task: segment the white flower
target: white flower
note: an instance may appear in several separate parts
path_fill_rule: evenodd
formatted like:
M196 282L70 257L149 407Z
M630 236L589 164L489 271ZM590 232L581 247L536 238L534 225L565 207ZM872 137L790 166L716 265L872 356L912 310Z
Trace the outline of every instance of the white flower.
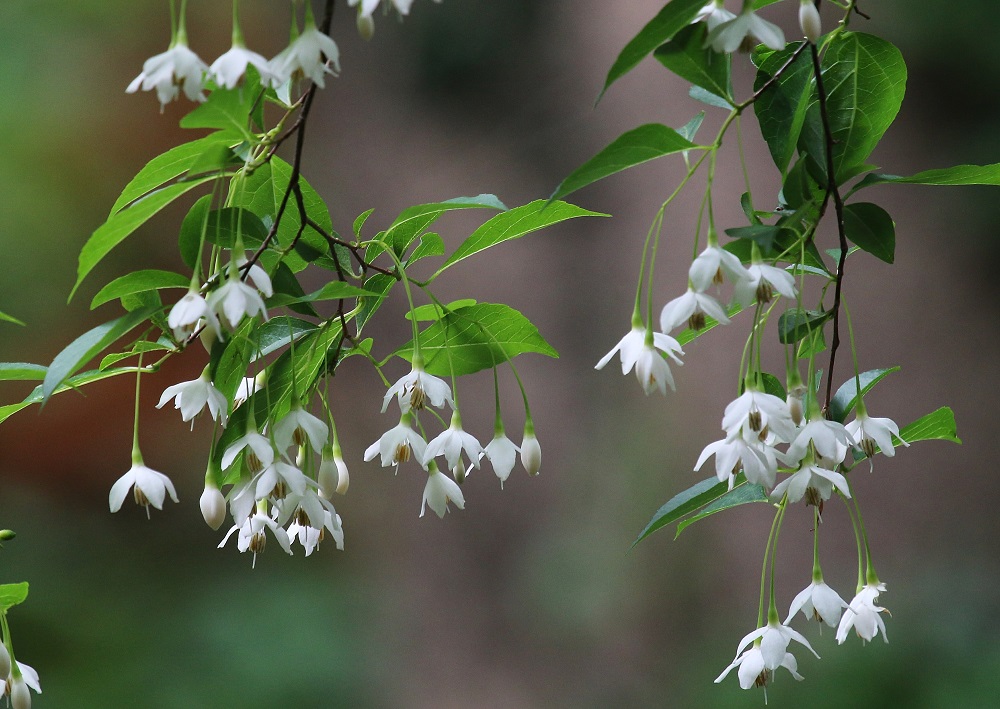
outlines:
M886 590L885 583L870 583L858 592L845 611L839 625L836 637L838 643L842 644L846 639L849 630L853 627L860 638L865 641L870 641L881 631L884 641L888 643L885 624L879 614L887 610L875 605L879 595Z
M165 475L145 466L140 456L134 455L132 466L128 472L121 477L113 484L109 496L110 512L115 513L120 509L129 489L134 488L133 493L136 504L145 507L148 515L149 504L160 510L168 492L173 502L178 502L175 489L170 479Z
M538 475L540 469L541 459L541 449L538 441L534 434L533 427L526 426L525 431L520 448L520 459L522 465L529 475L533 476Z
M183 342L189 338L198 327L199 321L204 320L206 326L212 330L218 338L222 336L218 320L215 315L209 308L206 301L197 290L192 288L186 295L173 306L168 316L168 324L172 331L176 341Z
M431 466L423 494L420 517L423 517L428 505L441 519L448 510L448 503L452 502L460 509L464 509L465 501L461 490L458 484L450 478L439 471L435 466Z
M20 675L15 679L12 674L6 675L5 691L10 693L10 706L14 709L30 709L31 701L29 687L38 694L42 694L38 673L31 667L18 661L16 665Z
M461 461L461 454L463 449L474 467L479 468L479 461L484 451L481 445L476 438L462 429L460 414L456 410L452 416L450 427L428 442L421 462L425 466L438 455L444 455L449 469L455 468Z
M379 4L380 0L348 0L348 5L352 7L360 5L358 12L360 16L370 18L373 13ZM386 0L384 7L386 7L390 4L402 15L408 15L410 9L414 0ZM435 1L440 2L440 0Z
M329 500L335 492L342 495L347 493L349 485L349 471L341 455L339 447L334 448L326 447L323 452L320 466L317 475L317 479L321 492Z
M423 460L427 443L411 426L411 416L403 413L398 424L383 435L365 451L364 460L369 461L380 454L382 467L386 467L409 461L411 457L415 457L419 462Z
M794 657L787 650L789 642L794 639L810 650L817 658L819 657L804 636L786 625L780 625L776 622L772 622L767 625L754 631L743 638L737 650L737 656L714 682L720 683L732 669L739 667L738 674L741 688L748 689L755 685L764 687L778 667L786 667L797 680L803 679L797 672L797 664ZM753 642L753 647L743 652L746 647Z
M713 0L705 5L694 19L691 24L704 21L709 32L715 29L718 25L730 20L735 19L736 15L724 8L724 0Z
M181 410L183 422L192 421L193 429L193 419L207 405L213 420L219 419L224 427L228 418L228 403L224 395L215 387L208 374L207 366L198 379L179 383L166 388L160 398L157 408L161 408L171 399L175 400L175 409Z
M226 512L226 501L216 485L207 482L199 501L199 505L204 519L209 527L214 530L218 530L225 518Z
M271 82L271 75L268 61L261 55L248 49L240 44L234 43L231 49L216 59L208 70L218 85L227 89L233 89L240 83L244 76L248 65L254 66L260 74L262 84L266 86Z
M799 22L804 36L812 43L816 43L822 32L820 14L813 0L801 0L799 11Z
M340 515L324 510L322 523L317 527L301 524L297 519L287 528L291 544L298 540L304 549L307 557L315 550L324 539L325 535L325 530L329 530L333 537L338 550L344 550L344 534Z
M287 532L266 514L259 511L245 519L241 524L232 526L218 546L221 549L227 542L234 532L238 532L237 547L241 553L251 550L253 554L253 564L255 568L256 555L264 551L266 544L265 528L270 530L285 553L292 554L290 543Z
M321 88L325 87L324 74L336 74L340 72L339 59L339 51L335 42L327 35L321 32L313 23L307 22L305 30L289 46L270 61L269 70L273 78L273 85L277 87L299 74L304 75Z
M238 407L247 400L255 393L263 389L267 378L267 370L263 369L254 377L243 377L234 395L234 409Z
M781 440L786 442L795 438L795 428L785 402L773 395L758 390L748 385L743 394L727 405L722 421L722 429L730 436L742 430L744 436L749 439L766 431L774 434Z
M261 500L271 496L280 499L290 492L299 496L304 495L308 484L316 484L308 478L295 466L279 460L267 466L260 472L252 478L250 487L254 487L254 494L255 500Z
M705 315L710 316L723 325L728 324L730 321L724 309L712 296L697 292L690 287L685 294L667 303L661 313L660 323L662 332L667 333L685 322L692 330L699 330L705 327Z
M842 609L846 608L848 604L840 597L838 593L821 580L814 580L811 584L795 596L790 606L788 616L784 622L787 626L797 612L801 611L806 619L815 619L825 623L831 627L836 627L841 617Z
M787 491L789 503L797 502L805 496L807 504L817 506L823 501L828 500L835 488L847 497L851 496L846 478L842 474L823 468L818 465L809 463L804 465L796 472L784 480L775 487L770 496L772 500L779 501Z
M274 427L274 439L279 451L285 451L291 445L304 446L307 440L315 451L322 451L330 434L327 424L317 417L304 410L300 405L296 404Z
M894 457L893 435L899 439L899 429L896 423L889 418L869 417L864 407L859 407L855 420L848 424L845 428L854 441L856 446L869 458L873 457L877 448L888 457ZM909 443L900 439L901 444L908 447Z
M790 464L801 460L805 457L810 441L819 455L836 463L842 462L849 447L855 445L855 440L849 431L840 423L817 417L809 421L801 430L791 443L785 454L786 461Z
M746 271L748 277L734 285L734 299L744 307L751 305L755 301L761 304L766 304L772 300L775 292L790 299L795 299L796 293L793 276L785 270L763 264L753 264Z
M230 327L235 330L245 316L253 317L259 313L267 320L266 308L260 295L256 289L243 282L238 276L230 274L223 285L209 294L207 301L208 306L220 319L224 316Z
M0 641L0 677L6 678L11 674L11 659L8 651L5 645ZM1 692L0 696L2 696Z
M274 446L268 438L260 434L255 430L248 430L245 435L235 441L225 450L221 462L221 466L223 470L229 469L235 461L239 454L245 450L244 459L245 467L251 474L255 474L274 462Z
M392 397L397 396L401 412L405 414L412 410L422 410L427 403L436 408L442 408L446 402L454 410L454 403L449 385L443 380L424 371L422 365L418 362L414 362L409 373L398 380L389 388L384 397L381 412L385 412Z
M683 363L675 353L683 354L683 350L674 338L662 333L652 333L653 342L651 346L646 344L647 333L645 328L636 325L620 340L618 344L599 361L595 368L599 370L608 364L616 353L620 354L623 376L635 366L637 378L647 394L657 387L665 394L667 383L673 391L675 386L668 364L656 350L662 351L671 357L679 366Z
M712 48L718 52L731 53L742 47L746 47L745 42L755 40L774 50L782 50L785 45L784 35L779 27L759 17L752 10L746 9L733 19L721 23L710 33L709 38ZM747 2L746 7L751 7Z
M731 281L738 284L748 278L747 272L737 256L723 249L716 243L710 243L694 260L689 269L689 278L694 290L700 293L706 290L712 284L720 285L726 276Z
M502 428L495 433L494 438L484 447L484 454L490 461L495 473L503 484L509 476L515 464L520 448L509 439Z
M205 101L206 97L202 92L203 75L208 69L204 62L181 41L176 41L168 50L146 60L141 73L127 86L126 93L133 93L141 88L144 92L155 88L162 107L176 98L181 87L190 101Z
M694 468L697 472L711 455L715 454L715 466L718 479L722 482L728 481L729 489L733 488L735 475L742 469L748 481L768 488L773 487L777 470L777 460L771 447L750 444L737 432L719 441L710 444L704 448Z
M273 289L272 282L265 269L256 262L249 266L249 269L245 268L246 264L250 262L245 256L245 254L241 254L236 260L237 271L241 272L248 271L247 275L247 279L262 293L265 298L270 298L273 294Z

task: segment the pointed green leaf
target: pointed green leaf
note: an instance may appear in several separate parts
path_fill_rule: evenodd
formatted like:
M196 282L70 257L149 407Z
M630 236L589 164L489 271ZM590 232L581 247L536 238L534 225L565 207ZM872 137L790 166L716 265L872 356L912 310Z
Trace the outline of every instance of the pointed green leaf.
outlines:
M536 200L530 203L496 215L478 228L465 240L438 271L437 274L460 261L499 243L522 237L527 234L569 219L587 216L609 216L604 214L587 210L568 203L557 201Z
M437 233L429 232L423 234L420 239L420 244L415 248L406 262L407 267L417 261L430 256L439 256L445 254L445 245L441 236Z
M871 173L852 188L851 193L870 185L897 183L948 186L981 185L996 186L1000 185L1000 163L990 165L959 165L948 168L927 170L911 176L903 176Z
M400 258L417 238L440 217L447 212L467 209L484 208L507 211L507 207L493 194L481 194L474 197L459 197L440 202L417 205L406 208L397 217L380 238L392 246L394 253ZM369 261L383 251L379 244L372 244L369 248L367 254Z
M952 409L948 407L942 407L937 410L924 416L901 429L899 437L909 443L927 440L944 440L961 444L961 440L957 437L957 427Z
M682 29L670 40L656 49L653 54L654 58L675 74L710 93L723 98L731 98L732 91L730 81L730 55L716 52L706 45L707 26L700 22Z
M763 92L754 103L754 109L763 136L779 171L784 175L794 153L806 116L814 85L812 64L808 52L801 52L770 88ZM802 43L798 42L789 45L783 50L758 49L753 56L753 60L758 69L754 84L755 91L759 91L789 60Z
M894 263L895 235L894 224L890 215L883 209L877 205L869 203L854 203L844 206L844 227L847 238L863 250L890 264Z
M667 155L698 148L698 146L686 139L673 129L661 124L647 124L626 132L568 176L556 189L550 199L556 200L596 181L634 166Z
M632 544L630 548L634 547L640 542L654 532L696 510L724 494L728 489L727 483L718 481L717 477L713 476L696 484L675 496L660 507Z
M0 312L0 321L13 323L18 325L25 326L24 322L4 312Z
M786 311L780 316L778 325L779 335L779 341L783 344L792 344L806 337L810 332L820 328L833 315L833 311L813 311L794 308Z
M736 487L704 507L695 515L682 521L678 524L675 539L690 525L716 513L749 503L770 503L769 499L764 489L760 484L745 483Z
M27 582L0 585L0 613L3 613L12 607L25 601L28 595L29 586Z
M216 129L238 136L250 143L258 143L258 139L248 130L250 111L257 97L255 92L240 87L233 89L217 88L210 93L207 100L199 105L180 120L181 128L205 128Z
M442 314L441 309L438 305L433 303L419 306L413 309L413 311L405 313L404 316L407 320L415 320L421 322L437 321ZM452 311L478 304L475 299L461 299L449 303L444 306L446 311Z
M858 395L857 384L853 376L840 386L830 402L828 416L831 420L843 423L856 406ZM889 374L900 370L899 366L889 368L869 370L859 375L861 386L861 395L864 396L868 391Z
M20 363L4 362L0 364L0 381L28 381L35 380L40 381L44 379L47 368L46 366L30 363Z
M177 273L161 270L141 270L119 277L101 289L93 299L90 307L93 309L110 301L124 296L151 290L170 288L187 288L190 284L190 278Z
M598 100L614 82L630 71L659 46L670 39L679 31L690 24L704 4L704 0L674 0L666 5L622 50L609 71Z
M91 370L71 376L58 386L50 396L71 390L77 389L88 384L128 373L135 374L136 370L133 366L113 369L101 370ZM43 397L43 385L39 385L21 402L0 407L0 423L4 422L7 418L29 406L42 403L47 399Z

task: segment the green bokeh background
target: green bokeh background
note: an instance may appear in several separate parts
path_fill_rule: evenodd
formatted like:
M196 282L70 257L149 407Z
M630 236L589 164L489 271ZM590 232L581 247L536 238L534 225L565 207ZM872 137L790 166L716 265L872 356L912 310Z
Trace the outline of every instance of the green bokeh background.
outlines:
M204 420L190 433L173 410L152 409L163 387L196 376L205 360L193 350L151 379L143 398L143 448L148 463L175 479L182 501L147 520L135 507L108 515L107 490L129 465L132 381L111 381L18 414L0 427L0 524L19 533L0 553L0 581L30 580L31 597L9 615L19 658L40 670L44 691L36 707L757 707L760 693L712 683L755 620L759 561L770 520L764 507L746 508L693 528L676 541L664 530L626 555L628 545L662 501L703 477L689 470L703 445L715 439L723 405L732 397L744 323L690 345L675 395L644 398L633 379L591 367L626 329L642 238L659 201L679 177L678 165L657 162L574 195L582 206L614 213L614 220L576 221L496 250L442 278L440 297L507 301L534 321L563 357L522 360L545 457L539 478L514 474L502 492L489 472L469 478L466 510L438 518L416 518L423 482L413 469L392 473L361 462L361 453L392 421L378 413L383 389L371 371L352 361L334 394L335 408L352 477L350 495L339 501L348 548L289 558L269 548L251 572L249 557L215 547L222 535L207 530L196 507L210 432ZM965 444L923 443L854 476L883 580L891 643L835 645L832 632L805 629L823 660L798 652L803 684L780 673L768 694L771 707L996 707L1000 680L996 498L996 233L1000 204L995 188L880 187L870 193L897 219L897 265L852 259L847 284L863 367L903 366L872 395L869 410L905 423L943 404L953 405ZM684 88L649 60L592 107L605 72L624 43L659 9L658 2L418 0L405 24L379 16L373 41L358 40L349 9L339 3L333 34L342 51L343 74L321 95L310 123L305 175L329 201L336 228L347 233L355 215L374 206L372 225L382 227L406 205L492 191L511 206L547 195L567 173L623 131L650 120L680 126L701 108L684 98ZM0 244L4 258L0 306L30 326L0 325L0 360L46 363L83 330L117 315L113 303L90 313L86 305L102 283L135 267L181 269L175 237L184 206L166 211L108 258L67 306L79 248L104 217L123 185L146 161L185 138L176 121L190 106L173 104L161 116L154 96L123 93L145 58L164 49L168 33L166 2L84 1L0 5ZM1000 66L990 40L1000 27L993 0L865 2L870 30L898 44L911 67L904 110L874 158L885 170L902 174L953 163L1000 163ZM656 300L662 304L682 288L697 190L669 216ZM809 582L810 520L790 514L779 555L779 605ZM853 542L842 511L833 508L824 520L823 557L827 580L849 596L854 582ZM249 46L273 56L286 40L287 3L246 0L242 5ZM208 61L229 47L229 3L190 2L190 43ZM465 426L487 439L492 416L491 380L462 384ZM718 218L740 224L737 154L729 150L716 195ZM400 302L383 314L376 341L386 353L408 338ZM751 122L744 126L754 177L774 189L776 176ZM441 224L446 241L456 246L471 224L459 216ZM520 426L516 395L508 381L504 404L511 430ZM767 12L792 31L794 2ZM7 385L0 404L19 400L28 388Z

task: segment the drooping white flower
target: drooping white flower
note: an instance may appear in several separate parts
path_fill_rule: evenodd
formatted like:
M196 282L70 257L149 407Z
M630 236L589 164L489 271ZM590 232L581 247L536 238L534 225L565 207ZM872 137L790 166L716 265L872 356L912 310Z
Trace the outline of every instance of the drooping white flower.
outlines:
M420 517L423 517L428 505L442 519L448 510L448 503L452 502L460 509L464 509L465 502L463 494L458 484L453 480L439 471L432 463L428 471L428 477L423 494Z
M865 641L870 641L881 631L884 641L888 643L885 625L880 613L887 612L885 608L875 605L881 592L887 590L884 583L870 583L861 589L848 606L841 618L836 637L838 644L842 644L846 640L849 630L853 627L860 638Z
M855 440L843 425L838 422L825 419L820 415L816 415L798 432L785 454L786 463L792 464L803 459L808 451L809 444L812 443L815 450L820 456L836 463L843 461L849 447L855 445Z
M174 399L175 409L181 410L183 422L192 421L193 429L193 418L207 406L213 420L220 420L225 427L228 417L228 403L224 395L215 387L208 374L207 366L198 379L179 383L168 387L164 390L156 408L162 408L169 400Z
M247 268L246 265L249 261L243 252L236 259L236 270L241 273L248 271L246 280L253 284L265 298L270 298L273 294L273 289L272 282L265 269L255 262Z
M724 0L713 0L704 5L694 19L691 24L704 21L709 32L713 30L720 24L735 19L736 15L724 8Z
M182 39L177 39L168 50L145 60L142 71L127 87L126 92L133 93L139 90L148 91L155 88L162 107L176 98L181 88L189 100L201 102L207 100L202 91L204 73L209 70L205 63L190 49Z
M366 462L372 460L376 455L380 455L382 467L386 467L409 461L412 457L419 461L423 460L427 443L412 427L412 419L410 414L402 414L398 425L387 431L374 443L366 449L364 456Z
M496 475L503 484L509 476L515 464L520 448L509 439L502 428L495 432L495 437L484 447L484 454L490 461Z
M340 516L324 509L323 520L318 527L300 523L296 518L288 528L288 534L291 544L298 540L304 549L307 557L315 550L319 548L319 544L324 540L327 529L332 536L338 550L344 550L344 533Z
M459 412L455 411L452 416L449 428L428 442L421 462L425 466L438 455L443 455L449 469L454 468L460 463L463 450L474 467L478 468L480 459L484 451L481 445L476 438L462 429L461 418Z
M334 40L317 28L311 18L307 16L306 28L289 46L270 61L269 71L273 78L273 86L279 86L297 75L303 75L321 88L325 87L324 74L338 74L340 70L339 59L339 51Z
M413 362L411 371L393 384L387 391L383 399L381 411L385 412L393 396L397 397L401 412L406 415L411 409L420 411L427 403L436 408L442 408L446 402L454 410L454 403L449 385L440 378L425 372L418 358Z
M673 329L685 323L693 330L699 330L705 327L705 317L710 316L723 325L728 324L730 321L725 311L715 298L704 293L697 292L690 286L685 294L668 302L661 311L660 324L662 333L668 333Z
M718 52L731 53L741 48L753 48L746 44L753 41L759 42L774 50L784 49L785 41L782 30L775 25L759 17L750 9L751 5L747 2L746 9L732 19L722 22L710 33L709 38L712 48Z
M656 350L663 352L672 358L680 366L682 362L676 353L684 354L679 344L672 336L656 332L652 333L652 344L647 344L647 330L637 323L619 342L616 346L601 359L594 368L599 370L607 365L616 353L620 355L623 375L627 374L635 366L637 378L647 394L658 388L665 394L667 384L674 391L675 386L668 364Z
M268 318L265 305L257 290L244 282L236 275L231 272L223 285L210 293L207 299L208 307L221 319L225 319L231 329L236 329L245 316L253 317L260 313L265 321Z
M360 5L358 12L361 16L370 17L378 6L381 0L348 0L348 5L352 7ZM413 0L385 0L384 7L388 8L390 4L402 15L407 15L412 5Z
M137 505L145 507L148 517L150 504L160 511L167 493L174 502L178 502L176 491L170 479L165 475L151 469L144 465L141 456L133 455L133 463L131 468L113 484L109 496L109 506L112 513L117 512L121 507L129 489L133 489L134 498Z
M226 512L226 503L224 498L218 487L214 484L207 483L199 500L199 505L204 519L209 527L214 530L218 530L225 518Z
M278 499L282 498L290 492L299 496L304 495L309 484L315 485L316 483L302 473L300 469L291 464L278 459L266 467L251 479L251 485L254 491L254 497L256 501L271 497Z
M212 77L219 86L228 89L233 89L244 79L248 65L256 68L260 75L262 85L267 86L272 82L269 61L259 54L248 49L241 44L234 43L230 49L214 61L209 70Z
M250 428L244 435L232 443L224 452L221 462L221 466L223 470L229 469L241 452L246 451L244 458L245 467L252 475L273 463L275 456L274 447L271 440Z
M191 288L187 294L172 307L168 317L168 324L172 331L175 341L184 342L192 335L202 321L218 338L222 337L219 322L215 315L209 307L206 301L196 289Z
M855 420L848 424L845 428L854 441L855 445L869 458L873 457L877 448L888 457L894 457L893 436L899 438L899 426L889 418L877 417L869 417L866 410L859 405ZM902 444L908 447L910 444L900 438Z
M776 435L783 442L791 441L795 436L795 428L785 402L775 396L759 390L751 384L746 387L744 393L727 405L722 421L722 428L729 436L741 431L748 440L754 436L758 436L765 430Z
M770 447L746 441L738 431L722 440L711 443L704 448L694 468L698 472L711 455L715 455L716 474L720 482L728 482L729 490L733 488L735 475L742 470L748 481L769 488L774 485L777 468L777 461L773 451Z
M823 501L828 500L835 489L840 491L844 496L850 498L851 496L846 478L838 472L821 467L817 464L804 462L800 469L781 482L775 487L770 496L773 501L779 501L787 491L789 503L794 503L806 497L807 504L817 506Z
M721 248L717 242L709 244L693 261L689 269L689 280L695 291L702 293L712 285L721 285L725 278L737 284L748 279L747 272L737 256Z
M804 36L812 43L816 43L822 32L820 13L813 0L801 0L799 11L799 23Z
M748 307L755 301L761 304L766 304L772 300L775 292L787 298L794 299L796 295L796 290L793 276L785 270L764 264L752 264L746 271L748 277L734 285L734 299L744 307Z
M9 693L11 709L30 709L31 703L29 688L40 694L42 693L38 673L31 667L18 661L16 664L19 675L15 678L12 673L6 675L5 693Z
M810 650L817 658L819 657L804 636L786 625L781 625L774 621L745 636L738 647L736 659L716 678L715 683L721 682L733 668L739 668L738 673L741 688L748 689L754 686L766 686L777 667L785 667L798 680L803 679L797 672L797 663L794 657L788 650L788 645L791 640L795 640ZM753 642L753 647L744 651Z
M787 626L797 612L801 611L807 620L815 619L826 624L831 627L837 627L840 620L842 612L848 605L837 592L820 579L818 582L814 579L812 583L795 596L790 606L788 616L784 622Z
M279 450L284 451L293 444L303 446L308 441L314 451L322 451L329 436L329 428L325 422L303 409L300 405L296 404L290 410L274 427L274 440Z
M533 425L526 424L524 435L520 447L520 456L521 464L529 475L533 476L538 475L540 470L541 458L541 450L540 445L534 433Z
M291 556L290 542L286 531L265 513L258 511L244 520L241 524L235 525L229 530L217 548L222 548L234 533L238 531L237 542L237 547L241 554L249 550L253 553L253 565L255 568L256 556L264 551L266 544L265 529L269 529L283 550Z

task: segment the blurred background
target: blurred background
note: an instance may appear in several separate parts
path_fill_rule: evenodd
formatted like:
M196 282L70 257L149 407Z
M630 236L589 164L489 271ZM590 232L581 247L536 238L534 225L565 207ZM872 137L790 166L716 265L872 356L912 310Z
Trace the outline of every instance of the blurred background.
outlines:
M182 500L149 519L129 502L116 516L107 512L107 489L129 466L132 380L112 380L19 413L0 427L0 524L19 533L0 553L0 581L31 581L30 600L9 613L19 659L39 669L44 687L36 707L714 707L760 707L760 693L740 691L735 676L712 685L756 620L759 566L771 517L766 506L748 506L697 525L676 541L668 527L626 554L629 545L662 502L706 476L690 470L703 446L718 438L722 408L734 395L746 321L690 344L674 395L645 397L633 378L592 366L627 330L643 238L657 206L681 176L681 160L667 158L601 182L571 198L614 219L575 220L467 261L439 281L439 297L507 302L534 321L562 358L521 358L544 455L541 475L531 480L517 468L502 491L491 471L473 474L465 486L467 510L418 519L424 477L415 467L392 473L360 459L365 448L396 421L378 412L383 391L374 373L355 358L345 366L333 398L353 484L339 507L348 548L289 558L272 547L257 562L219 544L197 509L211 427L200 419L192 433L172 408L153 409L163 387L198 375L206 359L196 347L145 381L142 440L146 462L175 480ZM997 479L995 275L1000 200L996 189L883 186L864 195L888 208L897 223L897 262L893 268L862 254L851 258L846 283L863 369L901 365L868 399L869 411L904 424L944 404L954 407L964 445L924 442L853 475L885 593L891 643L834 642L834 633L798 623L823 659L797 650L802 684L781 671L767 694L772 707L990 707L1000 689ZM355 215L374 207L370 227L383 228L407 205L490 191L512 206L549 195L562 178L624 131L652 120L678 127L703 108L651 58L593 103L619 49L661 8L657 0L610 3L593 0L418 0L404 24L378 14L372 42L358 39L352 11L339 1L332 34L341 47L343 72L319 97L309 124L305 175L328 201L336 229L348 234ZM149 159L188 137L176 124L190 104L172 104L160 115L155 95L123 93L145 58L163 50L170 35L166 1L91 0L72 3L3 3L0 7L0 243L4 256L0 306L30 326L0 325L0 360L48 363L72 338L118 314L114 303L89 312L87 303L102 283L135 267L184 270L175 247L178 226L189 202L164 212L108 257L67 306L80 246L103 220L122 187ZM966 0L960 6L928 0L885 0L862 5L874 19L855 23L898 44L910 66L906 101L873 162L898 175L956 163L1000 163L1000 65L989 39L1000 27L993 0ZM694 184L667 214L655 296L660 305L683 290L699 188ZM782 530L777 593L782 608L810 579L811 519L796 509ZM826 580L849 599L855 580L854 544L843 508L829 506L821 546ZM190 45L209 62L229 47L230 4L222 1L189 4ZM242 5L247 44L270 57L286 43L287 3L247 0ZM465 427L487 441L492 420L491 380L485 373L462 385ZM741 226L739 157L729 148L722 154L715 203L721 222ZM742 124L759 203L775 199L778 178L752 119ZM401 302L386 306L372 333L383 355L409 338ZM448 245L456 246L476 224L464 215L438 222ZM502 381L508 431L518 432L522 416L513 381ZM795 3L785 2L764 13L796 36ZM748 58L740 56L735 78L741 96L752 79ZM31 387L7 384L0 403L19 401ZM710 114L703 130L712 135L722 118ZM851 373L845 349L836 380Z

